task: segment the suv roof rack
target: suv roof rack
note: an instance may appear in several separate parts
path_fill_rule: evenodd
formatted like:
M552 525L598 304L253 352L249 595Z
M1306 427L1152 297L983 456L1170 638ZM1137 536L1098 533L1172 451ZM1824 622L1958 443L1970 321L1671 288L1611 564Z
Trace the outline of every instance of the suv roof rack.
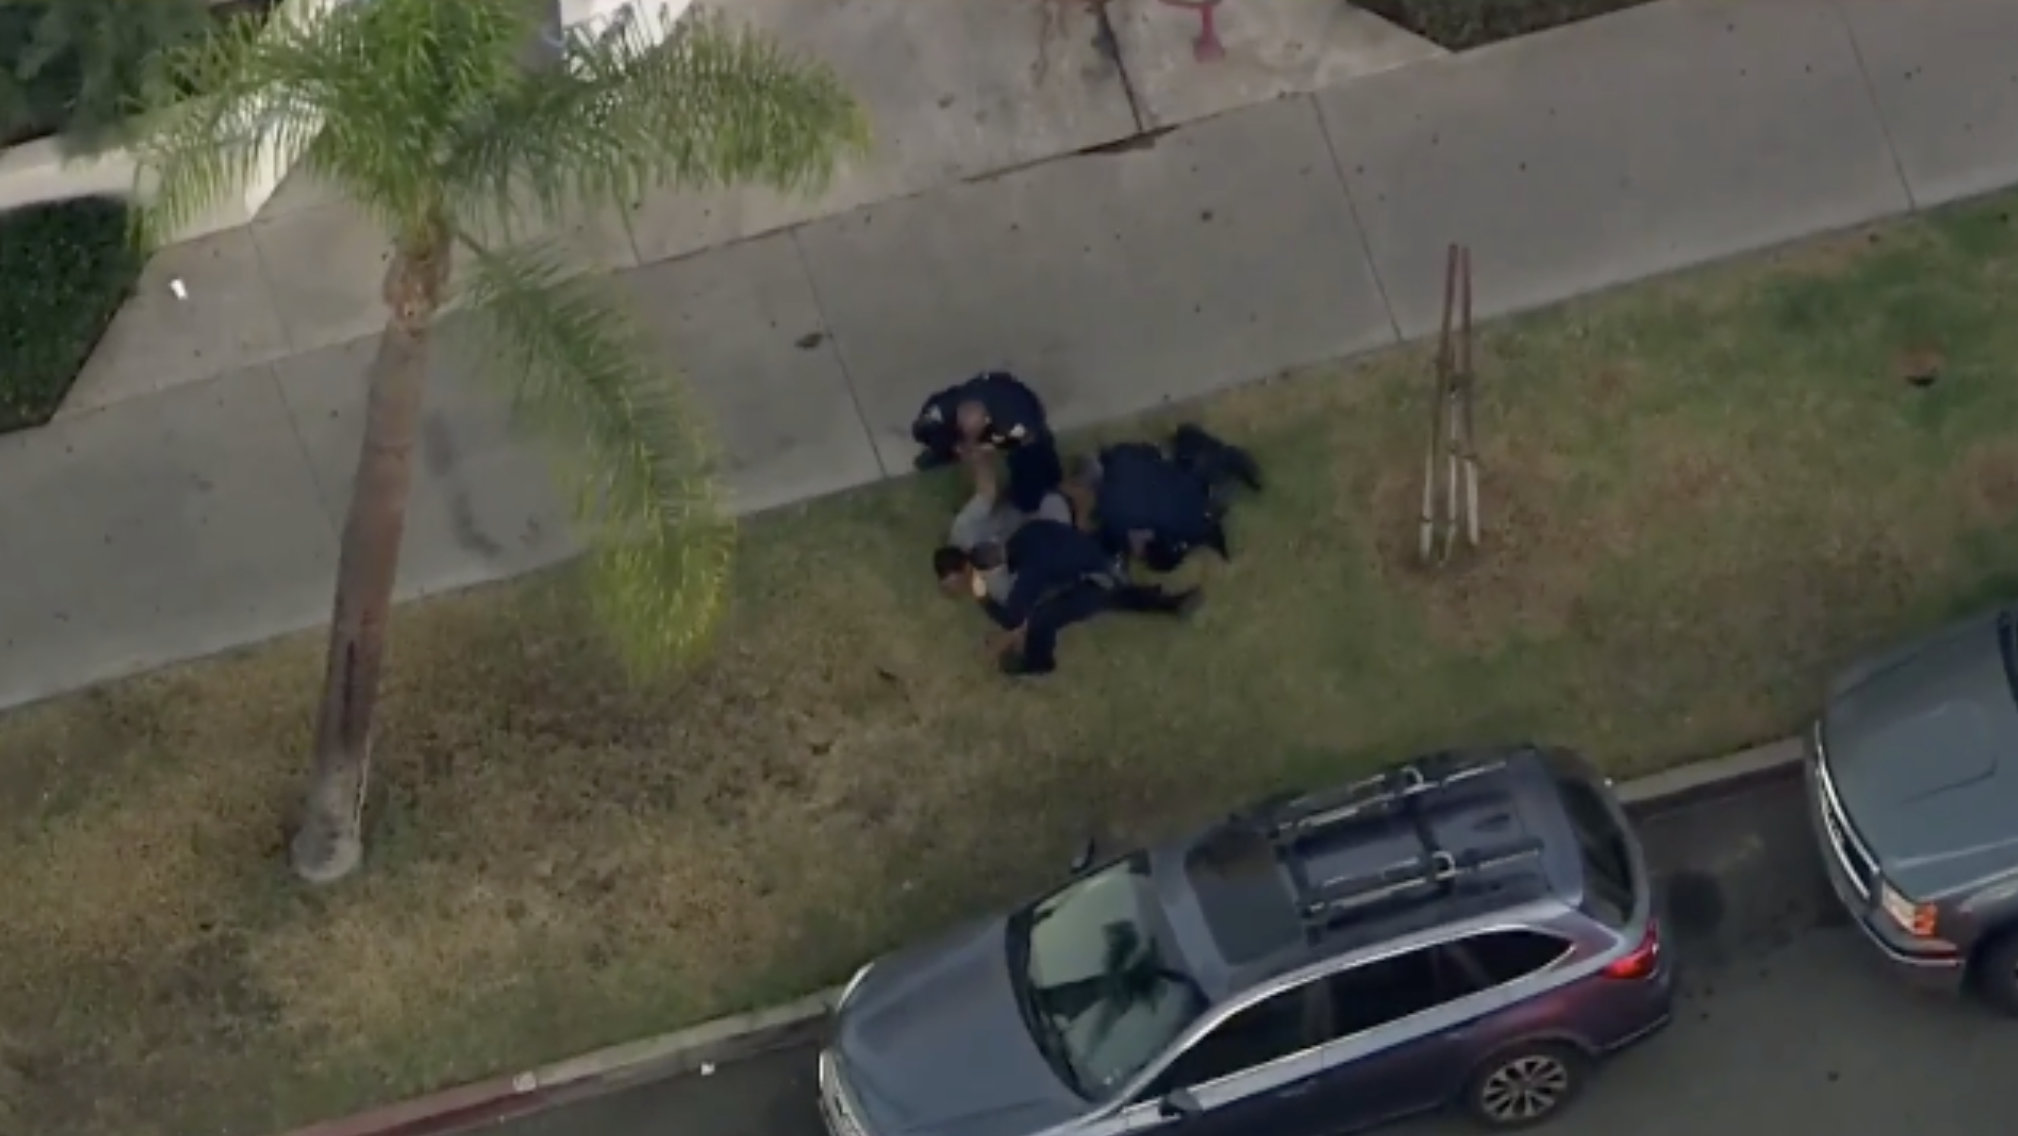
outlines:
M1421 856L1382 867L1374 872L1322 881L1304 892L1300 912L1311 930L1322 931L1338 918L1371 907L1413 899L1439 898L1460 889L1468 880L1500 867L1537 856L1543 847L1540 839L1525 837L1455 855L1442 849L1431 849Z
M1467 758L1452 752L1442 752L1401 764L1380 774L1326 793L1300 796L1268 807L1258 819L1272 839L1280 843L1293 843L1350 822L1393 815L1398 808L1415 806L1422 798L1505 768L1505 757Z
M1496 907L1507 901L1486 877L1493 870L1540 855L1543 843L1528 836L1454 853L1439 846L1423 806L1447 790L1505 768L1507 756L1479 757L1443 752L1404 763L1382 773L1328 793L1307 795L1266 804L1254 818L1273 844L1298 889L1297 906L1307 937L1314 942L1355 915L1380 907L1401 907L1470 893ZM1302 867L1299 846L1316 836L1359 824L1389 820L1404 816L1421 844L1421 854L1368 872L1309 882Z

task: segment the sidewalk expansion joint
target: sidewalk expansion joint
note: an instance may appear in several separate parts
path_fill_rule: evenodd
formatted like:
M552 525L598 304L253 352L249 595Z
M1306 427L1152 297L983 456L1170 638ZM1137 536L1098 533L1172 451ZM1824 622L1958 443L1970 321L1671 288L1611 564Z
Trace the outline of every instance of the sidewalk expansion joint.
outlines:
M966 176L959 183L963 185L978 185L997 181L1035 169L1083 158L1113 156L1152 150L1163 137L1179 129L1179 125L1167 125L1133 133L1114 140L1085 146L1072 150Z
M1853 21L1840 2L1833 7L1846 38L1873 115L1905 197L1909 210L1919 211L1922 207L1915 193L1888 121Z
M1096 51L1114 66L1138 133L1148 131L1149 125L1109 10L1110 0L1086 0L1096 22L1096 29L1092 45Z

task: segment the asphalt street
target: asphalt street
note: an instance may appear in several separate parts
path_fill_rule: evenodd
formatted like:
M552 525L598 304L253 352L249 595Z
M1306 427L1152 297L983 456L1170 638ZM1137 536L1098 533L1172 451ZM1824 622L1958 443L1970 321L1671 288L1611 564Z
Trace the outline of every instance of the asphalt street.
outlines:
M2018 1029L1960 1001L1908 991L1881 972L1867 947L1834 910L1806 831L1798 785L1782 783L1661 815L1643 823L1644 836L1671 898L1671 930L1688 966L1678 1019L1667 1032L1608 1066L1576 1109L1546 1129L1554 1136L1699 1136L1828 1132L1835 1136L1976 1136L2018 1104ZM798 1049L689 1079L656 1084L491 1130L497 1136L825 1136L814 1107L813 1053ZM1438 1118L1393 1128L1397 1136L1443 1136L1471 1130L1458 1120Z

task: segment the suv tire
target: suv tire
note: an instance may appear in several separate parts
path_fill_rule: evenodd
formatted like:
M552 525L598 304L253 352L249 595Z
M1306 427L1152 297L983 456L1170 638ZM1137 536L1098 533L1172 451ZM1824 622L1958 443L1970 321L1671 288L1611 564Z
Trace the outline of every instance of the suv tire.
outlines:
M1539 1041L1520 1043L1498 1051L1477 1067L1466 1087L1463 1103L1467 1115L1480 1126L1499 1131L1521 1129L1550 1120L1565 1110L1582 1092L1590 1064L1583 1052L1572 1046L1555 1042Z
M2018 1017L2018 930L2011 930L1995 936L1978 948L1972 961L1970 977L1973 990L1983 1002L2004 1015Z

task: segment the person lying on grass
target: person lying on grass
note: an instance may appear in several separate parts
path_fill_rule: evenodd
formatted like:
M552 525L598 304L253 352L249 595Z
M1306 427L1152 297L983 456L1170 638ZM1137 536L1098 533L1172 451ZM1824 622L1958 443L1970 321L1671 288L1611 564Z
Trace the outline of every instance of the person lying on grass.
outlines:
M1028 520L1004 541L983 543L968 551L948 544L934 551L933 568L942 590L950 596L974 598L1001 630L989 639L989 648L1005 675L1041 675L1056 670L1056 637L1067 627L1108 611L1175 616L1189 614L1201 599L1197 588L1174 594L1160 587L1135 584L1119 572L1100 540L1069 522L1046 518ZM999 591L1007 596L998 602L993 596Z
M1046 493L1034 511L1024 511L1001 495L999 474L992 453L977 450L962 459L974 486L970 498L955 515L949 528L947 545L971 556L982 546L1001 546L1028 522L1039 519L1075 524L1075 508L1062 491ZM985 587L985 594L975 596L999 605L1008 603L1015 578L1005 567L974 577Z

